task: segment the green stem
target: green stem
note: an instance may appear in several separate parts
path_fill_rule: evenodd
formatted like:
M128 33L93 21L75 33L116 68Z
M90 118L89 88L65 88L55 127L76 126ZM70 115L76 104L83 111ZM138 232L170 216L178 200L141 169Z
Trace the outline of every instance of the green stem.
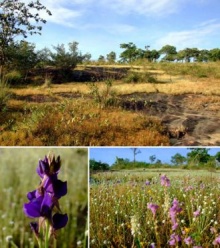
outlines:
M12 247L17 248L19 247L12 241L10 241Z
M48 248L49 246L49 241L50 237L49 232L50 227L49 222L48 220L44 221L47 223L45 223L46 225L45 240L45 248Z

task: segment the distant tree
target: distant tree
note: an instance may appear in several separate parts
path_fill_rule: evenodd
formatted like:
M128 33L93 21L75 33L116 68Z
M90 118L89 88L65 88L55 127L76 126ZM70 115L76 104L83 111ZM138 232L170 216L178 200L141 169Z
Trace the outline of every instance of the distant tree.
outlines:
M193 163L194 165L198 165L207 163L210 159L211 157L208 153L209 149L205 148L188 148L192 151L191 152L187 153L187 159L188 163Z
M50 65L51 63L51 51L50 49L45 47L45 48L42 49L37 51L36 53L37 55L37 62L38 60L37 65L38 67L43 68L46 66Z
M85 53L87 54L81 55L82 57L81 58L81 62L85 62L85 63L90 61L92 56L90 53Z
M156 156L155 155L151 155L149 158L149 159L152 165L155 161L156 159Z
M121 61L123 62L127 62L129 63L136 60L139 56L140 58L140 50L139 52L135 44L131 42L127 43L120 44L120 48L125 49L120 55Z
M101 171L109 170L110 167L109 166L107 163L104 163L99 161L99 162L93 159L91 159L90 162L90 170L94 171L97 170L103 170Z
M197 48L186 48L183 50L181 50L181 53L185 62L190 62L191 60L196 61L198 61L199 56L200 52Z
M160 55L159 51L158 51L154 49L154 50L151 51L151 61L155 62L158 58L159 60Z
M98 62L104 63L105 61L105 57L102 55L100 55L98 59Z
M186 162L187 159L185 159L187 158L178 153L175 154L175 155L171 157L171 163L178 166L179 165L181 165Z
M108 62L111 63L115 63L116 59L116 53L113 51L109 53L109 55L108 53L106 57Z
M162 161L159 159L157 159L155 163L155 164L159 165L162 165Z
M53 65L59 68L68 69L72 69L76 67L77 63L82 63L83 59L83 55L79 52L78 47L78 42L75 42L75 41L68 44L69 49L67 52L64 44L53 46L55 52L50 52L51 61L52 65Z
M218 48L214 48L216 49L211 49L209 52L209 57L211 61L219 61L220 59L220 49Z
M200 50L200 52L197 60L199 61L197 62L208 62L209 58L209 50L203 49L204 50Z
M220 151L216 153L215 157L220 163Z
M30 3L26 3L20 0L1 0L0 5L0 82L3 77L3 69L6 65L10 58L6 52L9 46L11 46L15 41L15 37L20 38L27 38L28 35L40 34L42 29L41 23L46 23L46 20L40 17L39 12L44 10L50 15L52 15L50 11L46 9L46 7L41 4L39 0L35 1L31 1Z
M142 152L137 148L131 148L131 149L133 153L133 161L135 164L136 160L136 155Z
M175 46L167 45L166 45L162 47L159 52L160 54L164 54L165 56L164 55L163 60L170 61L174 61L176 57L177 53L176 48Z
M19 70L26 77L30 69L32 69L37 63L37 55L35 51L35 45L31 43L29 43L25 41L20 41L10 46L8 50L8 54L10 58L10 63L8 63L8 68L11 69Z

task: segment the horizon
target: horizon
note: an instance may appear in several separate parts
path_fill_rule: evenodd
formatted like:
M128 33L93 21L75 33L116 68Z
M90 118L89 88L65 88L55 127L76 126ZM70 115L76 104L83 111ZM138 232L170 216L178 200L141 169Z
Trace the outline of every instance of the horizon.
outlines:
M218 48L219 44L218 34L220 30L220 21L219 17L220 3L216 0L196 0L192 3L187 0L181 0L177 3L172 0L164 0L157 2L150 0L144 0L140 1L134 0L127 1L117 0L110 1L106 0L99 2L92 0L53 0L46 0L42 3L52 12L52 16L47 16L43 11L40 15L48 21L44 26L43 24L42 35L29 36L26 40L35 44L38 50L42 49L46 47L50 49L53 45L66 44L75 41L79 43L78 49L84 54L89 52L92 56L91 60L96 60L101 55L105 56L112 51L116 52L117 61L122 50L119 44L132 42L139 48L143 49L149 45L151 50L155 49L157 50L168 44L174 46L179 50L187 48L209 49ZM24 2L31 2L28 0L24 0Z
M170 164L171 162L171 157L177 153L181 154L182 156L186 157L188 152L190 152L189 148L194 148L192 147L134 147L139 149L142 152L136 155L136 161L141 162L146 162L146 163L150 162L149 157L152 155L156 155L156 160L160 159L163 164ZM118 158L129 159L131 162L133 159L133 154L131 149L132 147L107 147L102 148L98 147L99 148L90 148L89 154L89 158L99 162L107 163L108 165L112 166L116 159L116 155ZM217 152L220 152L220 147L202 147L200 148L205 148L209 149L208 153L212 156L216 155Z

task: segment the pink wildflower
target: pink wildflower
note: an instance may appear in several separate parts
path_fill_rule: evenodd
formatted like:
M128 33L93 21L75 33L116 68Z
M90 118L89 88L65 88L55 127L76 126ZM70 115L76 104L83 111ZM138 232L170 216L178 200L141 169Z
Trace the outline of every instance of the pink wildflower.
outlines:
M147 206L147 208L151 210L153 214L154 217L156 214L156 212L159 207L158 205L152 203L148 203Z
M213 240L213 245L219 245L220 243L220 236L216 237L214 241Z
M193 240L190 236L184 239L185 244L189 245L193 244L194 241Z
M169 244L171 246L175 246L181 241L181 237L178 235L174 233L174 235L173 233L170 237Z
M198 217L200 214L200 210L198 209L197 211L193 212L194 217Z
M170 181L167 177L166 175L162 175L160 178L161 185L166 187L170 187Z

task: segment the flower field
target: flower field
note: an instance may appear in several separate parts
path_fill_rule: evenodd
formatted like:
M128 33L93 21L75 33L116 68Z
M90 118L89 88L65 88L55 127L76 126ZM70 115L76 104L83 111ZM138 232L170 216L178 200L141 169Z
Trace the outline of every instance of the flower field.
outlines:
M44 159L47 154L51 151L56 157L60 154L61 162L61 168L59 174L59 179L63 181L67 181L67 193L65 197L61 197L59 201L60 208L65 217L68 216L68 221L65 227L56 231L55 235L56 239L51 239L48 247L59 248L87 247L87 205L88 193L87 186L88 178L87 173L88 169L87 162L88 160L87 149L59 148L0 148L0 210L0 247L9 248L9 247L30 248L38 247L34 232L31 230L30 223L37 220L37 218L27 218L23 210L24 205L29 216L34 215L36 211L33 207L29 207L31 203L28 203L27 193L31 190L39 188L40 179L36 171L39 159ZM60 185L62 181L58 181Z
M220 180L218 171L207 171L199 170L191 171L179 169L151 169L149 170L108 172L92 174L90 179L91 183L90 188L90 247L165 247L191 247L195 248L204 247L219 247L220 243L220 199L219 186Z

